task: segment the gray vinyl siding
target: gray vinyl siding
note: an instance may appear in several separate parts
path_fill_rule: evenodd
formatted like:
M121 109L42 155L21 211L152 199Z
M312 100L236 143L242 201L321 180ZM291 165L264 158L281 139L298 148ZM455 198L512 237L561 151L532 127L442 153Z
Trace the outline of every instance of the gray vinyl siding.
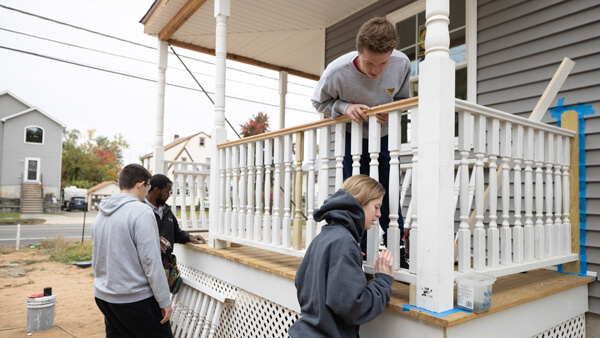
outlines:
M535 106L563 59L567 57L577 62L551 105L556 108L559 97L564 99L564 105L568 106L582 103L593 106L597 114L585 117L586 178L586 250L588 271L600 272L600 83L600 2L592 0L561 1L557 0L478 1L477 72L477 103L526 117ZM589 311L600 315L600 286L598 281L589 285ZM553 124L557 122L547 114L542 121Z
M0 119L28 109L29 107L7 93L2 94L4 95L0 95ZM0 123L0 150L3 146L4 123ZM0 177L2 172L2 157L0 153Z
M40 171L42 175L41 179L44 186L60 188L61 163L62 153L62 127L44 115L35 110L30 112L10 119L4 123L2 158L3 168L0 182L4 185L21 185L24 168L24 158L40 158ZM44 141L43 145L25 143L25 127L34 125L44 128Z

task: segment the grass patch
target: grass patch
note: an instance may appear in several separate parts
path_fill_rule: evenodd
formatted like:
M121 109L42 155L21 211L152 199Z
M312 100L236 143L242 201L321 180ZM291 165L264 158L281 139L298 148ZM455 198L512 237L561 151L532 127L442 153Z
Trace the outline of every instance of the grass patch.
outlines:
M26 260L24 263L24 265L30 265L46 261L44 260Z
M69 264L73 262L91 261L92 257L92 242L89 241L82 243L70 241L66 241L62 238L58 237L53 239L43 241L40 246L40 250L47 250L51 261L61 262L65 264Z
M32 218L21 218L21 214L19 213L0 213L0 225L13 225L18 223L23 224L40 224L44 222L45 221L44 219Z

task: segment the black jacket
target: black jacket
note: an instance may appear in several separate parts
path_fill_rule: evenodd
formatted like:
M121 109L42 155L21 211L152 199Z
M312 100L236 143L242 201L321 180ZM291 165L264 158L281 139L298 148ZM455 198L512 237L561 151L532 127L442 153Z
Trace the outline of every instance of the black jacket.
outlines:
M363 208L346 190L341 189L324 202L321 208L316 210L314 215L316 221L326 220L327 223L311 243L296 274L295 283L302 316L289 328L290 337L358 337L359 325L371 320L384 311L385 306L390 300L393 277L379 272L369 284L362 269L362 257L359 244L364 227L365 219Z
M153 211L158 225L159 232L159 236L167 239L171 245L168 249L166 253L162 254L163 262L168 259L172 252L175 243L180 243L184 244L190 241L190 234L179 227L178 222L169 205L165 205L165 207L162 212L162 220L157 213ZM146 201L146 203L150 203Z

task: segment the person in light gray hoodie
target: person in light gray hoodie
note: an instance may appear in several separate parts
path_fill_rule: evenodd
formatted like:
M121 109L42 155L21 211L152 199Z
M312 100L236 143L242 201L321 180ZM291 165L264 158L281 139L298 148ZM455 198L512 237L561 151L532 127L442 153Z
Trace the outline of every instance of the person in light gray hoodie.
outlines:
M137 164L129 164L123 168L119 176L120 193L103 199L100 205L100 212L91 227L93 243L92 262L94 277L94 294L97 305L105 317L106 337L173 337L169 321L172 311L169 288L165 277L160 254L160 243L156 221L151 208L143 202L148 190L149 182L152 176L145 168Z
M357 175L349 178L344 182L343 187L326 200L322 206L314 212L314 216L317 221L326 220L327 223L311 243L296 274L295 281L298 300L301 307L301 317L289 328L289 335L294 338L301 337L358 337L360 325L373 319L383 311L391 296L391 287L393 280L393 257L388 250L382 252L375 263L375 278L368 283L362 268L362 259L359 244L363 230L368 230L381 214L380 209L385 190L380 183L365 175Z

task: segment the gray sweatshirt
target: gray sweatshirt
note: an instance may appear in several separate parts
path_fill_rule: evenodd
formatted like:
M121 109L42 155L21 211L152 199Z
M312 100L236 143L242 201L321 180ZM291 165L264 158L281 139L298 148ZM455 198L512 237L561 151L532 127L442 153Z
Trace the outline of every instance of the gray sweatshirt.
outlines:
M93 250L92 261L94 276L94 296L110 303L132 303L154 296L160 307L164 308L170 305L170 293L161 259L159 234L154 214L149 206L140 201L135 195L124 193L102 199L100 206L100 212L92 225Z
M376 79L372 79L357 70L353 62L359 53L355 51L343 55L331 62L324 71L311 99L313 106L318 112L334 119L341 115L344 115L347 108L350 104L364 104L370 107L401 100L410 97L409 85L411 70L410 62L406 55L394 49L391 55L389 63L382 73ZM363 138L368 138L368 122L363 122ZM388 132L387 124L384 124L381 136L385 136Z

